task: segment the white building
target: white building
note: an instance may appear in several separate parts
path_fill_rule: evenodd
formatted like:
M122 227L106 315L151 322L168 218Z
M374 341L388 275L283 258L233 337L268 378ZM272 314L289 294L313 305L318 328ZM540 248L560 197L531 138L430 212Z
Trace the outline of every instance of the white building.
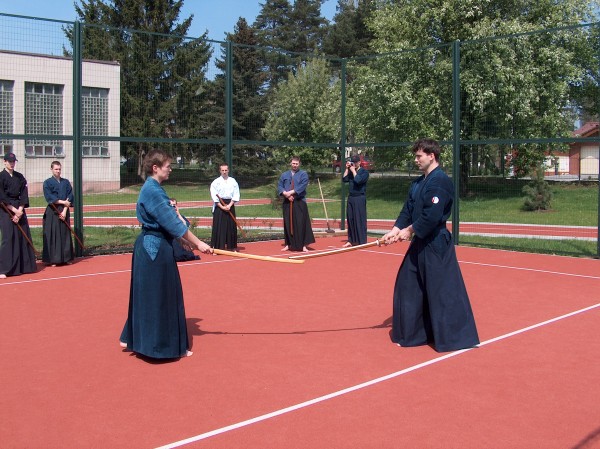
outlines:
M73 64L71 58L6 51L0 51L0 145L3 154L14 151L18 160L16 170L22 173L28 181L30 195L40 194L44 180L51 176L50 165L53 160L59 160L63 166L62 175L73 182L73 141L60 139L39 139L33 140L7 139L4 134L28 134L73 136ZM120 67L118 63L85 60L82 69L82 103L81 120L83 136L103 136L118 137L120 133ZM100 192L115 191L120 188L120 142L84 140L82 144L82 188L84 192Z

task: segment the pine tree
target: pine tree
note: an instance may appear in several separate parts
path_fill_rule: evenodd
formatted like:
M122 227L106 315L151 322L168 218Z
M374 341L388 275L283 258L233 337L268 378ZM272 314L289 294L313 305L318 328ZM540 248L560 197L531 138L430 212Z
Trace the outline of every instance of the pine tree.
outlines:
M367 26L367 23L372 13L376 8L376 4L375 0L338 0L337 12L334 18L334 22L329 28L323 44L323 50L325 54L342 58L347 58L370 54L371 52L369 45L374 36Z
M551 209L551 203L553 196L549 183L544 178L544 171L545 167L542 165L536 170L535 175L531 182L522 189L524 195L525 195L523 207L523 210L528 211L534 211L547 210Z
M234 32L226 34L226 40L232 42L232 79L233 139L238 140L262 140L262 131L268 106L263 88L267 75L263 70L263 62L260 51L256 48L257 44L257 30L249 26L245 18L239 18L234 28ZM216 66L223 72L216 76L210 90L210 98L215 105L214 114L207 118L211 133L215 136L222 136L225 125L225 110L226 54L224 49L220 58L216 62ZM251 145L236 145L232 170L238 178L241 172L245 173L251 171L260 174L266 158L263 150ZM214 146L211 154L221 159L225 158L220 147ZM246 161L242 165L241 160Z
M199 90L205 79L205 67L212 53L204 40L205 36L195 40L189 40L184 37L192 22L193 15L179 22L179 17L183 0L91 0L75 7L80 21L84 22L83 45L83 58L118 61L121 68L121 135L133 137L156 137L169 138L194 134L195 125L191 118L198 119L190 92ZM148 144L139 143L132 147L122 146L122 153L135 153L140 164ZM64 31L71 40L73 29L68 28ZM185 103L189 97L192 104Z
M325 26L328 22L321 14L321 7L324 0L296 0L290 17L291 21L291 27L293 32L289 43L286 49L297 53L311 53L320 51L322 47L322 43L325 32Z

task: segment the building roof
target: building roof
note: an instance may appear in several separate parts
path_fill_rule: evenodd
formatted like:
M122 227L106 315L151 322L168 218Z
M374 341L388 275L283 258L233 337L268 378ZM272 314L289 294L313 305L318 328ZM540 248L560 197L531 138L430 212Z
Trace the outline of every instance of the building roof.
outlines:
M600 126L600 122L586 122L583 126L576 130L572 133L574 137L590 137L598 135L599 130Z

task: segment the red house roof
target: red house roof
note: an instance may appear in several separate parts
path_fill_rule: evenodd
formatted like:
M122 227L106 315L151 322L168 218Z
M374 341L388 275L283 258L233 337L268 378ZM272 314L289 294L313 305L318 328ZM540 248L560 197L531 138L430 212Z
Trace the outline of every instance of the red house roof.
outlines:
M574 137L590 137L598 134L600 126L600 122L586 122L583 126L576 130L572 133Z

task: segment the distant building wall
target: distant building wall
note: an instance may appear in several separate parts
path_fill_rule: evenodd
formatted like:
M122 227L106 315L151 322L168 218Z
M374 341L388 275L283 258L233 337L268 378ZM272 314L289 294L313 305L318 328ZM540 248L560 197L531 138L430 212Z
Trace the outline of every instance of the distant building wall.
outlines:
M71 136L73 132L73 66L71 58L0 51L0 80L2 84L2 133L23 134L54 134ZM113 62L84 61L82 67L83 101L82 116L83 135L120 136L120 66ZM50 177L50 163L54 160L60 161L63 167L63 176L73 182L73 141L60 139L16 140L2 139L2 151L12 150L18 158L16 169L28 179L30 195L40 194L44 180ZM100 192L115 191L120 188L120 143L112 141L84 141L82 146L83 192Z

